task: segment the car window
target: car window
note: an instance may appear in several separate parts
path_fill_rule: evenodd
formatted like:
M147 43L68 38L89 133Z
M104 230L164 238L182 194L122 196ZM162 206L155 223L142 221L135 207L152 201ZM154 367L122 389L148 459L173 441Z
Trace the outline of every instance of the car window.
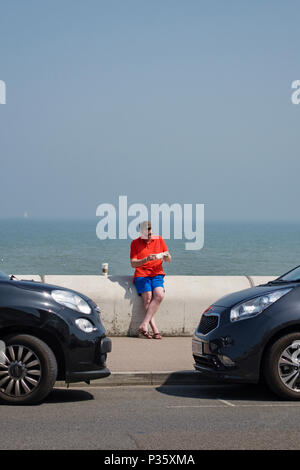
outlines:
M300 266L297 267L291 271L280 277L279 279L286 281L292 281L299 280L300 278Z

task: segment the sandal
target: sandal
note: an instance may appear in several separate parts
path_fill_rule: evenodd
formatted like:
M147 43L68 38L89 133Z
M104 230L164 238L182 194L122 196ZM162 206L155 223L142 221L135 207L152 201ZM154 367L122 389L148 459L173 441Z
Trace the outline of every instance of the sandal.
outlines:
M162 339L162 337L160 333L158 332L159 333L154 333L152 337L154 339Z
M147 339L152 339L152 337L150 333L146 330L140 329L140 327L138 331L139 335L140 336Z

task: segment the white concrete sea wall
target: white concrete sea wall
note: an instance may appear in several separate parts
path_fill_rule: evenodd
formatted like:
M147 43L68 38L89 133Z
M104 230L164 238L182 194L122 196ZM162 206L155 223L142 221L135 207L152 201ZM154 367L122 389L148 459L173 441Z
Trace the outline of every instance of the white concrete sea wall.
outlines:
M42 276L38 275L32 275L28 274L24 275L20 274L16 274L18 275L15 275L18 280L33 280L37 282L42 282Z
M210 305L224 295L251 287L251 286L261 284L275 278L275 276L173 276L166 276L165 281L166 292L165 297L156 315L156 322L163 335L170 336L191 336L200 320L202 312ZM136 336L139 325L144 315L141 297L137 295L131 276L74 275L42 275L41 280L46 283L68 288L81 292L95 301L101 309L101 318L109 336ZM17 275L18 278L40 280L39 276L25 275L27 276Z
M280 276L249 276L250 279L254 286L267 283L267 282L275 279Z

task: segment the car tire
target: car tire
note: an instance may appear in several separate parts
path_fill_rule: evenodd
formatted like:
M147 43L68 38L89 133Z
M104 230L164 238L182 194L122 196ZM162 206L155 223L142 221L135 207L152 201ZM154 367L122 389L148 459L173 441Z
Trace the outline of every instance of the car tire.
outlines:
M52 351L46 343L39 339L30 335L21 334L3 338L5 345L5 356L0 365L0 399L6 403L18 405L25 404L35 404L40 403L51 391L57 378L57 361Z
M280 397L285 399L300 400L300 333L294 332L280 338L270 346L266 353L263 370L263 375L266 383L273 392Z

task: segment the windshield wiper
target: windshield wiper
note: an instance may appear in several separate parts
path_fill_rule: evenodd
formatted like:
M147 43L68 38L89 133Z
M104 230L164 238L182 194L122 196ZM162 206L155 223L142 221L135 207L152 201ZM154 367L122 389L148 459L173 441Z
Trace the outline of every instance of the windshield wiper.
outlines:
M280 279L276 280L270 281L266 284L269 285L283 283L287 283L300 282L300 279L291 280L287 280Z

